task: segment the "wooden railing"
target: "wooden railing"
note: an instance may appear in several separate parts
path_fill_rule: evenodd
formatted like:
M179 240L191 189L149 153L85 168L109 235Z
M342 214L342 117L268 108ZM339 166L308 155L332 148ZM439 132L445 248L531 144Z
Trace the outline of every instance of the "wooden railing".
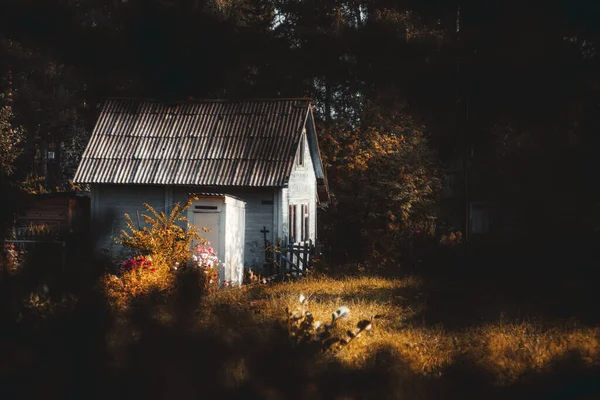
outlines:
M294 276L298 276L305 275L309 268L315 253L316 248L312 240L286 245L273 246L272 248L266 250L265 259L266 263L265 267L267 275L272 275L284 273L288 273Z

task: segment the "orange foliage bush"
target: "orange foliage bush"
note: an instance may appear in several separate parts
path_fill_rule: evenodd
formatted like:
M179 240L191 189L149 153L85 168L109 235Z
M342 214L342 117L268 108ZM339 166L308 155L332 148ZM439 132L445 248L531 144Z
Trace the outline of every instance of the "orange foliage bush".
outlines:
M178 266L183 266L188 262L191 256L191 244L193 240L198 239L202 240L195 227L189 224L184 214L190 203L184 205L176 204L170 214L155 211L150 205L144 204L151 215L143 215L146 226L137 229L128 214L125 215L128 232L123 230L120 237L119 242L134 251L138 255L122 263L119 275L106 274L101 280L110 305L117 309L125 307L133 300L143 301L153 294L167 295L175 283L175 276ZM177 223L182 222L184 227Z
M408 245L417 235L422 236L432 234L437 210L437 195L441 185L436 157L429 148L427 130L403 112L388 112L384 115L374 110L364 116L361 127L322 128L324 139L323 147L333 199L322 220L325 228L323 235L334 248L348 250L347 259L339 261L397 260L400 255L411 251L412 246Z
M103 278L103 285L110 304L115 308L122 308L128 305L134 299L142 300L154 293L168 294L169 290L173 287L175 276L174 272L164 259L158 256L152 257L139 256L125 261L122 265L119 276L110 274L106 274Z

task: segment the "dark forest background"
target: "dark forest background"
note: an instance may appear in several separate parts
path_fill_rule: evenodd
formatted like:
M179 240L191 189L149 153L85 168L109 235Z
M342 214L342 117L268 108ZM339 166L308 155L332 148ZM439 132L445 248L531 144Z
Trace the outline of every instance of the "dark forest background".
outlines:
M104 98L111 97L144 97L168 99L310 97L315 101L321 142L333 198L323 217L322 239L327 239L333 257L346 263L367 261L381 266L401 256L413 268L422 258L414 248L426 248L431 240L449 240L451 232L461 232L463 240L474 241L487 237L494 243L526 242L530 250L567 249L560 256L571 257L589 247L598 225L598 134L600 127L600 3L591 0L531 2L514 1L260 0L64 0L60 1L4 0L0 8L0 117L3 184L32 192L74 189L71 180Z
M59 245L48 232L39 232L43 240L24 248L6 233L0 268L0 398L28 399L135 398L351 399L390 398L591 399L600 395L600 343L597 253L600 236L599 148L600 134L600 0L497 1L443 0L1 0L0 13L0 231L4 234L32 198L51 198L29 194L88 190L71 181L106 97L144 97L164 100L311 97L314 101L319 140L332 198L319 212L319 239L324 253L307 279L204 293L197 278L180 267L176 284L167 292L135 297L124 310L112 310L102 283L116 281L114 261L93 253L94 239L110 228L110 217L87 235L75 232ZM339 326L341 334L369 317L375 328L338 355L325 354L317 347L292 345L288 305L297 307L299 292L310 298L311 313L325 321L341 304L351 307L350 320ZM340 362L352 352L354 362Z

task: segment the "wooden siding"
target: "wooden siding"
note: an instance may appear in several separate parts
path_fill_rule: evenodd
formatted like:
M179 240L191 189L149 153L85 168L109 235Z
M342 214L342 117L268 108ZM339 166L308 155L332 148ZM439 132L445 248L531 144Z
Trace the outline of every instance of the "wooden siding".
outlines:
M261 268L264 262L264 235L260 232L265 226L270 232L266 235L269 241L273 242L274 194L275 188L218 188L219 192L225 193L239 198L246 202L245 209L245 238L244 265L246 268L255 267ZM205 192L210 192L214 190L204 187L196 187L192 186L178 187L173 186L172 189L172 196L173 202L186 202L188 193ZM270 204L262 204L263 201L273 202Z
M244 229L245 221L245 202L228 195L198 195L187 212L187 219L199 228L203 228L195 220L206 220L203 216L210 216L216 223L218 219L216 226L204 226L211 229L218 229L208 234L219 239L212 239L211 247L215 248L222 266L219 272L219 280L241 284L243 279L244 257L244 250L245 246L244 239L245 233ZM195 206L203 206L214 207L216 210L196 210ZM211 240L206 235L205 238Z
M140 224L145 223L141 214L146 214L146 209L143 204L147 203L153 207L158 211L163 211L165 204L165 188L157 186L144 186L140 185L136 186L118 185L94 185L92 189L93 194L92 203L92 229L99 233L99 239L96 246L97 249L108 249L113 256L118 253L121 248L121 246L115 244L113 239L118 237L122 229L126 228L124 213L129 214L133 221L137 224L137 212L140 212Z
M277 239L287 240L289 231L288 220L288 208L290 204L308 204L310 220L308 237L312 240L316 240L317 208L317 184L311 158L307 148L305 166L294 165L288 188L219 188L219 191L241 199L245 202L244 267L261 268L264 262L264 236L262 231L265 226L268 230L267 238L272 244ZM108 222L108 230L103 236L97 248L110 248L113 241L111 237L118 237L120 230L125 227L124 213L129 213L133 220L137 222L136 210L143 214L145 210L143 203L147 202L159 211L169 211L174 203L187 201L187 193L211 192L215 189L199 186L163 186L127 185L93 185L92 209L95 226L103 226L102 222ZM112 244L112 252L118 251L119 246ZM298 218L298 232L300 232L300 222Z
M225 264L224 279L231 282L241 284L243 280L244 254L245 250L245 224L246 220L245 207L245 202L242 200L237 200L230 197L226 197L225 202L225 229L226 239L224 260Z
M298 210L300 214L300 204L307 204L309 208L309 231L308 238L316 241L317 187L315 172L307 141L304 141L305 149L304 154L305 158L305 162L303 166L298 165L295 161L287 188L281 189L281 195L282 199L280 208L282 232L282 239L288 239L290 230L288 221L289 211L289 205L295 204L299 205ZM297 232L301 233L300 222L300 218L296 217ZM301 238L296 238L296 243Z

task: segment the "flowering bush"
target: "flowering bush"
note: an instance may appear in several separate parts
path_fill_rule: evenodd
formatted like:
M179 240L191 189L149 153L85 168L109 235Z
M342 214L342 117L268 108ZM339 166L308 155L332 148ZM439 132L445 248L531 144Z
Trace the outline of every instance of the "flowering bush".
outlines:
M193 240L198 239L204 242L197 232L195 227L189 224L184 214L190 203L184 205L176 204L170 214L155 211L151 206L145 204L150 215L143 215L146 226L139 228L134 225L130 217L126 214L126 222L129 232L123 230L119 239L120 243L139 254L121 263L119 274L115 275L109 274L105 275L102 282L110 304L116 308L122 308L126 306L134 299L140 300L148 297L155 292L166 296L175 285L175 273L180 265L187 263L191 255L190 248Z
M210 290L218 287L219 281L219 269L221 265L219 260L217 254L212 247L209 247L211 243L207 241L205 245L199 244L196 247L196 254L192 255L192 267L202 272L202 285L204 289Z
M150 272L155 272L156 268L152 266L152 258L150 257L139 256L137 257L128 259L121 264L121 272L132 270L131 271L138 269L147 270Z
M10 274L14 273L19 270L23 263L25 255L23 251L16 250L14 243L4 243L4 253L2 259L2 263L7 272Z
M106 274L103 280L103 283L110 305L116 308L122 308L128 305L132 299L144 299L154 292L167 294L172 287L174 282L174 274L168 264L159 257L145 256L138 256L124 261L121 265L119 275L114 275Z

